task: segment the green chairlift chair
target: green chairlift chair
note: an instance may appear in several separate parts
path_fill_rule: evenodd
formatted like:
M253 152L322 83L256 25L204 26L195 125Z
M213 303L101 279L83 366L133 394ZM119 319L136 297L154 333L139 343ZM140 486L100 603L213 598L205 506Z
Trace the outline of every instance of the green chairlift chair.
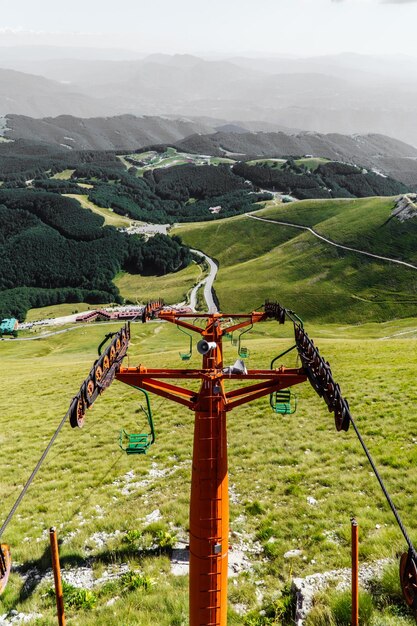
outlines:
M187 352L179 352L180 358L184 361L190 360L190 359L192 355L192 335L186 331L186 330L179 326L177 326L178 330L179 330L183 333L189 337L189 348Z
M148 392L138 387L134 387L144 394L146 401L146 409L142 406L140 407L147 419L148 425L150 429L148 433L131 434L123 429L120 431L119 444L120 448L129 455L134 454L145 454L150 446L155 442L155 434L151 408Z

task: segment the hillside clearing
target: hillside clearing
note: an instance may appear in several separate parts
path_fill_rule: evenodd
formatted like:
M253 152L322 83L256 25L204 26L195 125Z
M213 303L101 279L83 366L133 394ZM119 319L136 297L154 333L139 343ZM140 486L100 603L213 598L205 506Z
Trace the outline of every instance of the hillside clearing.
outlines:
M83 208L89 209L94 212L100 215L104 218L106 225L110 225L116 227L127 227L131 225L132 221L131 219L121 216L108 209L100 207L95 204L89 199L87 195L69 194L61 194L67 197L72 198L78 201Z
M70 180L72 175L75 171L75 169L66 169L62 171L57 173L51 177L52 179L63 180Z
M113 281L120 291L121 296L128 302L145 302L162 297L167 304L172 304L185 301L188 293L201 276L201 270L199 264L193 263L186 268L175 273L168 274L164 276L151 276L133 275L126 272L120 272Z

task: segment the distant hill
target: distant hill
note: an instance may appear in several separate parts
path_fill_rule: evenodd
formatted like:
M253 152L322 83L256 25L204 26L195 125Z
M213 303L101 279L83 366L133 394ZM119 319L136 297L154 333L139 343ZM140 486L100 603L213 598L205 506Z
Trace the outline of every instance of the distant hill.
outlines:
M280 133L240 133L218 132L211 135L194 135L177 143L177 148L180 150L216 156L231 156L244 158L267 157L281 157L311 155L359 165L369 168L374 168L414 188L417 186L417 148L393 138L378 134L358 135L325 134L305 132L296 134Z
M100 115L108 115L115 114L117 110L89 94L81 92L66 84L42 77L12 70L0 69L0 115L11 113L40 117L69 113L79 116Z
M308 132L293 132L289 129L274 132L279 126L271 129L271 125L260 122L237 122L233 124L225 124L224 120L203 118L179 118L125 115L109 117L79 118L69 115L63 115L53 118L36 119L21 115L7 115L3 121L5 137L26 142L47 144L61 150L99 150L134 151L150 145L175 145L179 151L216 156L231 156L235 158L280 157L312 155L359 165L379 171L417 189L417 148L393 138L377 134L358 135L324 134Z
M61 115L57 117L45 117L40 119L24 115L7 114L1 121L5 138L36 142L77 150L134 150L151 144L174 143L194 134L212 134L220 130L232 133L246 133L250 131L284 131L290 134L291 130L279 125L260 122L238 122L229 125L220 119L156 116L152 115L136 116L128 114L108 117L92 117L82 118L71 115Z
M204 251L219 263L219 272L214 286L223 310L240 311L242 301L250 307L272 295L286 306L295 310L304 319L343 323L378 321L415 315L417 300L417 270L364 256L335 247L320 240L310 233L286 226L258 221L244 215L213 223L182 225L174 229L188 245ZM417 253L415 242L417 235L417 217L401 221L393 216L394 198L367 198L351 200L306 200L259 211L255 214L266 218L312 227L320 234L335 242L372 253L407 261L417 266Z
M78 118L71 115L63 115L53 118L36 119L20 115L7 115L5 120L8 129L4 136L11 139L21 139L46 143L56 146L63 146L71 150L132 150L148 144L170 143L176 142L193 133L209 133L216 129L212 126L188 119L171 119L162 117L125 115L110 117L86 118Z
M227 132L222 131L209 136L190 136L177 144L183 149L200 153L209 150L211 155L224 156L225 152L249 156L300 156L308 154L325 157L334 160L352 158L362 162L364 158L379 157L417 157L417 149L410 145L395 139L382 135L374 134L360 135L324 134L309 132L302 132L297 134L256 132L245 133Z

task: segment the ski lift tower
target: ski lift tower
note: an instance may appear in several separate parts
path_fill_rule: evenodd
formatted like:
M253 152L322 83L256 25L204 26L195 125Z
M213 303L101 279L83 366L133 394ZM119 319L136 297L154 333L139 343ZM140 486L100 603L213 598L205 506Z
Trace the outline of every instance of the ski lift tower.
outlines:
M152 312L152 316L175 324L185 330L198 333L202 337L197 345L198 352L203 356L202 369L152 369L142 365L135 367L120 367L116 374L116 379L129 385L178 403L195 412L190 509L190 536L189 545L190 561L189 584L190 626L227 626L227 598L229 515L227 445L227 413L238 406L305 381L307 377L303 368L288 368L247 370L242 361L237 361L234 366L224 368L222 338L253 324L274 317L282 322L282 311L266 305L265 311L241 315L179 313L173 310ZM201 380L199 392L167 381ZM202 326L195 325L198 318L206 324ZM228 382L235 383L233 389L227 390ZM245 383L240 388L235 387L238 382Z

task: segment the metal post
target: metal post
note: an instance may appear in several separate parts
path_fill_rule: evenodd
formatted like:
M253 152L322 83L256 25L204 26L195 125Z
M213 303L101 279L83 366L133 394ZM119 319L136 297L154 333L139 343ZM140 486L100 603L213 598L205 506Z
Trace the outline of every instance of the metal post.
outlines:
M50 539L52 562L54 577L56 599L58 620L59 626L66 626L66 623L64 611L64 605L59 557L58 544L56 530L53 526L50 529Z
M228 563L229 519L226 417L223 383L221 379L212 378L203 382L200 390L198 406L195 416L195 421L190 508L190 571L189 580L190 602L190 626L227 626L227 585ZM217 323L209 325L203 335L206 341L215 343L216 347L203 357L203 368L208 371L222 370L222 340Z
M352 626L359 626L359 608L358 579L359 561L358 538L358 522L353 518L351 519L352 555Z

